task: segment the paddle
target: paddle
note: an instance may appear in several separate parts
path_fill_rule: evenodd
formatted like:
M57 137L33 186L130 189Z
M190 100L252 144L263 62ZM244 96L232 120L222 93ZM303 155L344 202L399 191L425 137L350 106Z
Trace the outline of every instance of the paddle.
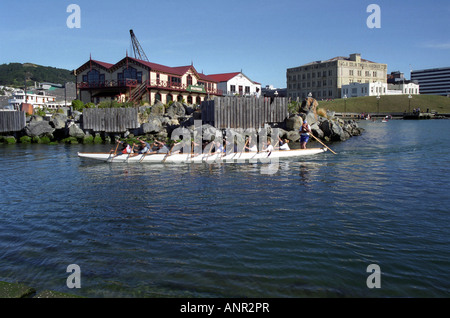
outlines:
M166 163L165 162L168 157L169 155L170 157L171 152L175 145L175 143L171 148L170 150L164 158L162 162L162 163Z
M311 133L310 135L314 138L320 143L324 146L334 154L336 155L336 153L322 142L316 137Z

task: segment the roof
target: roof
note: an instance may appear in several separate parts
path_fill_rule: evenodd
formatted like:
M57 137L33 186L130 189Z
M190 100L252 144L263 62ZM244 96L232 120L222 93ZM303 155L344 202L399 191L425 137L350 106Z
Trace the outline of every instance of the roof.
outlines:
M192 64L184 66L172 67L167 66L142 60L127 56L115 64L112 64L95 60L90 60L81 66L78 70L85 68L90 65L91 62L96 64L108 70L113 71L115 67L120 67L120 65L128 60L130 60L147 67L151 70L174 75L182 76L187 73L190 69L201 79L205 81L216 82L215 79L207 75L200 73L198 73Z
M305 64L303 65L311 65L330 62L341 60L350 61L351 61L355 62L349 57L338 56L324 61L316 61ZM374 63L376 62L374 62L369 60L363 59L361 57L361 62Z
M218 82L226 82L241 73L242 72L232 72L234 73L230 73L214 74L209 75L207 76L213 79Z

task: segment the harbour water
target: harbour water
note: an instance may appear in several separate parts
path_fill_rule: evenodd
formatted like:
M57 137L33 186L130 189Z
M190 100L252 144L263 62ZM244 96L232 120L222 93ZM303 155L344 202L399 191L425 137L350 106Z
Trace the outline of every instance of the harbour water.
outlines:
M21 282L40 290L47 289L89 297L412 297L448 297L450 290L450 198L448 180L450 173L450 120L411 121L393 120L386 123L363 121L359 124L367 131L345 142L328 144L338 155L329 152L304 159L281 161L275 174L262 174L263 164L205 164L195 165L105 164L77 158L77 151L100 151L111 149L109 145L0 145L0 164L2 171L0 194L0 281ZM66 284L69 274L65 271L70 264L77 264L81 271L81 289L69 289ZM380 288L369 288L367 267L372 264L380 266Z

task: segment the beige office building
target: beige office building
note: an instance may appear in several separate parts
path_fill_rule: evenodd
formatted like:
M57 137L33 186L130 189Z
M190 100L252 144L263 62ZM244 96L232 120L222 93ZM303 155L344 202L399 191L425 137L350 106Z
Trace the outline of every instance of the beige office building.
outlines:
M352 83L372 83L376 82L387 83L387 64L382 64L362 59L360 54L355 53L347 57L337 57L324 61L316 61L297 67L287 69L287 97L301 100L307 97L311 93L313 98L320 100L327 99L342 98L341 90L342 86Z

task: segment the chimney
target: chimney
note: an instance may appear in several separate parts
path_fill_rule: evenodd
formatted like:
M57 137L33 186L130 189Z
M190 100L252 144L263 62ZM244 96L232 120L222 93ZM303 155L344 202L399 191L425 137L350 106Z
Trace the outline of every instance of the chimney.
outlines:
M350 55L350 60L359 63L361 62L361 54L359 53L355 53Z

